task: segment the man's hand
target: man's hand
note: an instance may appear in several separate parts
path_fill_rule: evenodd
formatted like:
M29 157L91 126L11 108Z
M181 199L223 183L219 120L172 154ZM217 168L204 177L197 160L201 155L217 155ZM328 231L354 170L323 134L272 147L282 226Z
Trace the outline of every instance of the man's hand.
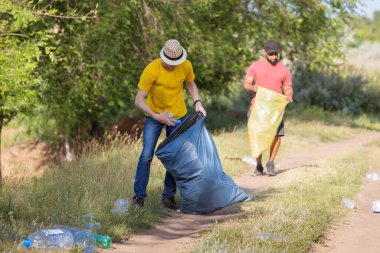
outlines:
M287 97L287 99L288 103L292 103L293 101L294 100L290 97Z
M200 101L196 103L195 106L195 111L197 112L201 112L205 117L206 115L206 111Z
M155 114L153 117L153 118L161 123L165 124L169 126L175 126L175 124L170 121L169 116L169 112L167 111L165 111L159 114Z

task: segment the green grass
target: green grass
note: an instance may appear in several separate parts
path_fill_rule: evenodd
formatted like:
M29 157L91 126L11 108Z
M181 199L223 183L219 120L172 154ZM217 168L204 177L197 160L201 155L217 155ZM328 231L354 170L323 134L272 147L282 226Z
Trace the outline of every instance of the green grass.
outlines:
M365 150L358 154L341 160L325 162L316 167L307 167L294 169L279 177L272 187L268 189L243 206L246 217L224 223L220 225L215 225L211 232L205 234L201 240L193 248L191 252L306 252L313 242L323 241L323 234L333 219L338 219L344 216L348 211L340 205L340 199L345 198L354 198L362 182L362 177L365 172L372 164L368 164L366 157L369 151ZM260 234L269 234L274 235L275 239L260 239ZM378 149L376 154L380 154Z
M85 214L92 213L95 220L101 224L101 228L95 233L110 235L114 242L127 240L136 231L147 228L167 215L167 211L160 202L165 170L159 161L155 157L152 163L150 180L148 187L148 198L143 209L130 208L127 216L116 216L110 212L117 198L124 198L130 200L133 194L133 184L135 171L142 144L141 140L137 141L126 138L120 138L103 145L92 143L78 161L64 167L50 168L38 177L8 178L4 181L3 189L0 199L0 251L17 251L20 242L30 233L57 224L81 227L83 223L81 217ZM351 128L345 124L328 124L317 118L310 121L289 116L287 119L286 134L278 157L319 144L317 143L352 137L366 130L359 128ZM246 127L235 128L232 132L220 131L213 136L225 171L234 178L251 169L239 160L249 153ZM272 198L276 201L282 193L276 189L261 197L260 202L251 202L263 204L258 210L267 216L272 207L276 202L271 203L263 202ZM300 179L307 176L318 181L311 172ZM290 194L290 188L285 191ZM252 229L250 236L254 236Z

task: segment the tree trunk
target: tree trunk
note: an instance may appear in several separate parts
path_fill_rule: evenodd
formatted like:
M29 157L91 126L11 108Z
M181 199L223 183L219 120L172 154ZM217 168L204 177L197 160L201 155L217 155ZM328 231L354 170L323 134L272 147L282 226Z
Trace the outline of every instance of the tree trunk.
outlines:
M2 179L3 181L2 174L2 166L1 157L2 159L1 152L1 148L2 140L1 135L2 137L2 131L4 119L4 115L3 111L0 111L0 189L2 189Z

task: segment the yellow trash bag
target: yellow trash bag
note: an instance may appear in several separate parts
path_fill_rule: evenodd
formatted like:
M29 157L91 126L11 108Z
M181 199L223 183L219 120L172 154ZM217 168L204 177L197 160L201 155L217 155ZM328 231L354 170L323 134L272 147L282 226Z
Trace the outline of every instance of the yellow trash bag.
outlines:
M288 104L287 97L284 95L259 86L256 95L253 107L249 118L247 127L248 129L248 135L251 152L252 157L256 158L271 147L271 145L277 133L278 128L282 120L286 105Z

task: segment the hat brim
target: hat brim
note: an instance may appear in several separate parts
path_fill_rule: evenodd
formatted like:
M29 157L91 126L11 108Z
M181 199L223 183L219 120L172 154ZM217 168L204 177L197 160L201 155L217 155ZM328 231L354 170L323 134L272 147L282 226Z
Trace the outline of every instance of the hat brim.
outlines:
M279 49L265 49L265 52L268 53L280 53L281 50Z
M161 59L167 64L170 65L179 65L185 61L187 57L187 53L185 49L182 46L183 53L181 58L177 60L172 60L168 58L164 55L163 49L161 49L160 54Z

